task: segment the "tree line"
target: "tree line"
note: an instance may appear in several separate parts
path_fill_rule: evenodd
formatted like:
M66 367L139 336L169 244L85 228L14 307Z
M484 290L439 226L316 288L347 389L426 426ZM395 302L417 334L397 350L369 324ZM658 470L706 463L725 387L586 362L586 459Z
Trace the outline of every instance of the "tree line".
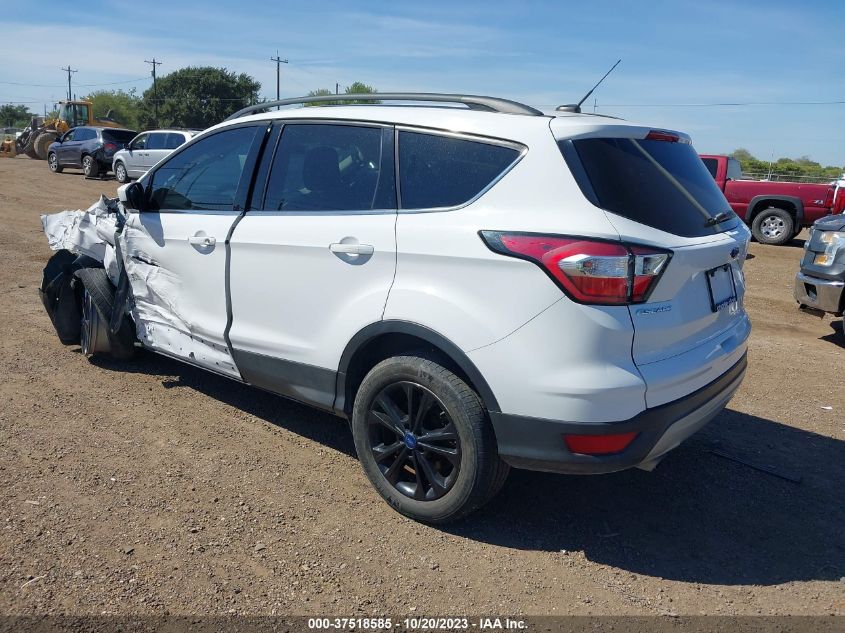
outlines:
M158 78L155 87L151 86L139 95L135 88L128 90L101 90L92 92L80 98L93 103L94 117L109 116L129 129L141 130L162 127L207 128L220 122L240 109L266 101L260 98L261 84L251 76L213 67L185 67ZM0 127L26 127L34 115L25 105L8 104L0 106ZM344 95L364 94L376 92L375 88L362 82L355 82L344 89ZM329 105L343 103L358 103L353 99L343 99L339 96L338 100L310 103L306 105ZM311 91L308 96L336 94L326 89Z
M739 148L729 154L740 162L743 173L757 178L766 177L770 174L778 176L780 180L786 180L790 178L805 179L834 180L840 178L845 171L845 167L832 165L824 166L805 155L798 158L792 158L782 157L772 161L760 159L751 154L747 149Z

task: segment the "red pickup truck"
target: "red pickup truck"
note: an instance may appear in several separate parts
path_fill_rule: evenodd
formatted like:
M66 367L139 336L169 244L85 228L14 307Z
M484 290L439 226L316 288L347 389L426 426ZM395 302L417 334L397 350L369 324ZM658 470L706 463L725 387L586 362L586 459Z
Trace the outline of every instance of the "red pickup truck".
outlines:
M749 225L754 236L761 243L781 245L793 239L803 227L812 225L817 219L835 213L841 213L845 204L845 196L841 195L834 206L835 187L830 184L817 184L771 181L743 180L739 161L731 157L722 155L701 155L700 157L725 195L733 211Z

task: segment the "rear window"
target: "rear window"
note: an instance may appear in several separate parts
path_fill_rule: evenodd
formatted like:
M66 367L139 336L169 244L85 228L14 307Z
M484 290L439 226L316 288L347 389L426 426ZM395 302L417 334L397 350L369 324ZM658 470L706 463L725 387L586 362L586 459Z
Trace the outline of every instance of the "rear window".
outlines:
M703 158L702 161L714 179L717 177L718 165L718 160L711 158Z
M137 133L130 130L107 130L102 131L103 138L104 140L124 144L128 143L133 140Z
M452 207L467 203L478 195L512 165L519 156L519 152L513 148L459 138L430 134L402 131L399 135L399 173L402 209L417 209Z
M592 138L560 142L561 148L585 196L598 206L610 212L657 229L685 237L697 237L724 231L736 222L736 217L707 168L689 144L654 140L640 140L616 138ZM728 213L727 221L710 226L706 220L720 213ZM567 151L566 143L571 143L577 158ZM570 163L579 159L583 172Z

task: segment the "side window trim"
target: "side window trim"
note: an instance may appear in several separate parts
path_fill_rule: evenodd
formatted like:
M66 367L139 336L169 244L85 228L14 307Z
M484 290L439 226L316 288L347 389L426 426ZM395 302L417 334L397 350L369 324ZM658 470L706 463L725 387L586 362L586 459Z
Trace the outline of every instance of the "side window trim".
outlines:
M383 169L386 152L393 151L394 181L398 178L395 168L398 160L398 153L395 138L395 126L387 123L338 119L312 119L294 119L274 120L271 138L273 144L272 151L265 152L256 172L256 182L249 208L246 211L251 214L298 216L334 216L396 214L398 210L398 191L395 197L396 204L392 207L373 209L324 211L326 210L299 210L281 211L265 209L266 201L273 164L282 142L285 127L299 125L333 125L363 127L381 130L381 165ZM256 202L256 196L260 196L260 200ZM374 195L378 195L378 188Z
M395 146L397 201L399 205L398 209L401 214L447 212L462 209L472 204L484 195L510 172L515 168L528 152L528 147L521 143L511 140L468 133L450 131L437 128L429 128L398 123L395 127ZM406 209L401 205L401 190L399 185L401 165L399 158L400 150L400 132L407 132L465 140L513 149L518 152L516 158L489 183L465 203L450 206Z

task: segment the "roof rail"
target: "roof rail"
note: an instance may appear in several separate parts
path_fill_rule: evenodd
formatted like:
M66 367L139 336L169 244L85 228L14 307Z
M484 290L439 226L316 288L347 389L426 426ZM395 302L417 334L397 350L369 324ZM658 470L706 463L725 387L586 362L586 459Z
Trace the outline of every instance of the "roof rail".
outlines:
M246 107L229 116L226 120L236 119L258 111L273 107L300 104L324 102L349 101L398 101L439 102L463 104L472 110L536 116L543 116L542 112L530 106L513 101L494 97L456 94L424 93L377 93L375 94L353 94L308 96L265 102Z

